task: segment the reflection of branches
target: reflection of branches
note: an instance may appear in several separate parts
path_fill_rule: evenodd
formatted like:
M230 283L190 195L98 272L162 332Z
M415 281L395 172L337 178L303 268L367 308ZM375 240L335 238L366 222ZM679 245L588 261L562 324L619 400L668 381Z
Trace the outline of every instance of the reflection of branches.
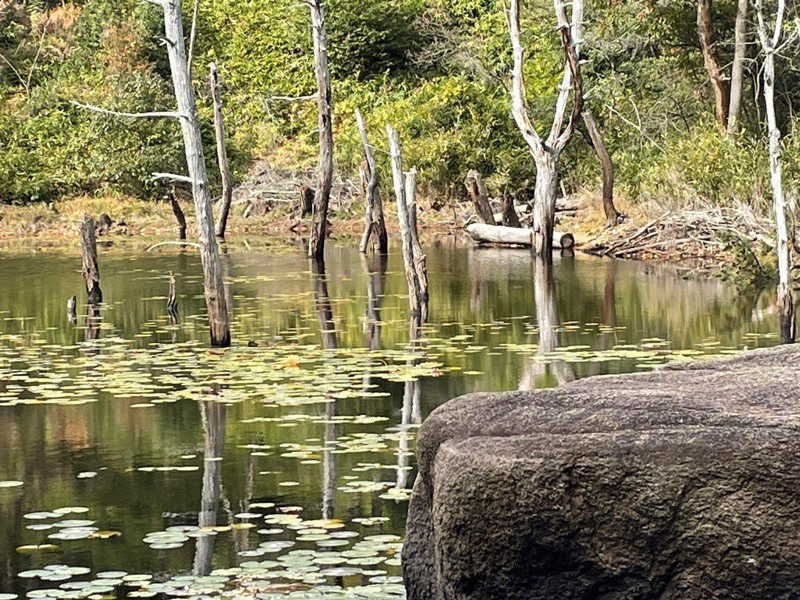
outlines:
M212 401L200 402L200 408L203 422L204 436L204 466L201 505L198 521L199 527L212 527L217 525L217 511L220 497L222 473L222 457L225 441L225 432L227 405ZM215 535L204 535L197 538L193 574L200 576L208 575L211 571L215 539Z
M534 291L537 327L539 331L539 356L543 357L557 350L559 345L559 339L558 328L560 324L557 307L555 288L555 283L552 264L539 257L534 257ZM549 374L555 379L557 384L561 385L575 379L575 374L571 366L563 360L550 360L546 362L533 361L526 369L520 381L520 390L531 390L536 388L537 381Z
M396 489L405 489L408 484L408 470L410 456L409 443L412 436L410 429L411 425L421 423L421 381L415 378L410 381L405 382L401 418L401 429L399 438ZM411 324L412 338L410 343L412 351L416 354L422 350L421 330L419 320L412 317ZM408 361L408 366L413 368L421 359L415 358Z
M87 304L85 320L85 337L86 341L95 340L100 340L100 324L101 320L100 307L96 304L91 302Z
M314 280L314 286L315 304L322 341L323 348L328 349L333 349L338 348L338 344L330 299L324 261L311 261L311 269Z

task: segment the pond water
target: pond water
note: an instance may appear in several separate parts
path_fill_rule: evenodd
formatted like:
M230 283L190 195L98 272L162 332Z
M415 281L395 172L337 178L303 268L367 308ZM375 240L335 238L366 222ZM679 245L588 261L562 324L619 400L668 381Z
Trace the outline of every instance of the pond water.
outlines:
M717 281L686 281L668 267L601 260L583 256L557 257L551 269L534 262L527 251L477 249L452 236L425 247L431 284L430 322L419 341L409 344L408 294L397 247L385 262L339 245L329 248L325 276L313 274L300 249L258 244L230 248L222 260L233 316L234 347L225 351L208 350L199 256L170 246L151 253L118 247L100 250L100 267L105 301L97 321L83 317L80 257L71 249L6 249L0 256L0 557L0 598L202 597L223 593L262 598L388 598L402 596L400 566L406 510L415 473L414 438L419 423L437 406L462 393L552 386L578 377L649 369L666 362L775 344L777 321L770 293L743 294ZM179 298L178 319L171 319L165 308L170 272L176 277ZM64 307L73 293L79 297L78 322L72 323Z

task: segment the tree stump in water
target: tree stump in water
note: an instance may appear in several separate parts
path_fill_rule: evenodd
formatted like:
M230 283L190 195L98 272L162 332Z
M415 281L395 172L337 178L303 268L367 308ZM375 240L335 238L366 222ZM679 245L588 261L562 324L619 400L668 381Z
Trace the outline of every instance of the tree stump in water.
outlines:
M495 223L493 210L489 201L488 193L484 184L480 173L473 169L468 172L467 179L465 184L478 216L485 224L494 225Z
M303 218L312 214L315 194L314 189L307 185L303 185L300 189L300 199L299 218Z
M67 315L70 322L73 325L77 324L77 297L73 295L72 297L68 299L67 306Z
M186 233L187 225L185 215L177 199L173 189L168 192L168 196L173 213L175 216L179 226L179 240L186 240Z
M176 281L172 272L170 272L169 283L169 291L167 303L167 309L168 313L172 316L177 313L177 304L176 285Z
M83 263L82 273L84 277L87 293L87 297L89 304L98 305L102 302L102 292L100 286L100 277L97 256L95 229L95 223L92 217L85 215L81 226L80 236L82 249Z

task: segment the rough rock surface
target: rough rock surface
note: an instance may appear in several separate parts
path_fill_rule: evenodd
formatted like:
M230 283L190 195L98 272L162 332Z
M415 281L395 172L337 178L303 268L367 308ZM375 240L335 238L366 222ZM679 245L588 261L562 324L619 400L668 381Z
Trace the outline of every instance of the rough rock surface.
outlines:
M703 361L646 374L585 379L554 390L462 396L438 408L423 425L417 443L420 470L411 502L403 561L408 600L471 599L670 599L800 599L800 348L795 346L757 351L727 360Z

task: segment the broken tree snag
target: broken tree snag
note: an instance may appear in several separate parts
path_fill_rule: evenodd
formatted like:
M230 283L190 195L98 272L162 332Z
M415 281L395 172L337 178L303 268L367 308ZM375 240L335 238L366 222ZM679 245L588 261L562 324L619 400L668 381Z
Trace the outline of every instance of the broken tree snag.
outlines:
M97 254L94 219L86 214L81 225L80 235L83 261L82 272L85 282L88 303L92 305L99 305L102 301L102 292L100 286L100 277Z
M299 217L301 219L313 213L313 204L315 196L315 192L314 189L307 185L300 186L300 206L298 219Z
M522 226L516 211L514 204L514 200L512 195L506 191L503 193L503 205L502 222L503 226L517 228L521 228Z
M173 188L168 192L168 196L173 213L178 223L179 228L178 230L179 240L186 240L186 233L187 225L185 215L177 199Z
M379 175L373 150L369 142L366 130L360 110L356 108L355 115L364 151L364 158L361 169L362 186L364 190L366 201L366 219L365 230L362 236L359 248L361 253L367 253L370 238L374 235L377 242L378 254L386 254L388 250L388 236L386 228L379 188Z
M316 193L314 200L311 234L309 242L308 257L324 261L324 246L327 235L327 216L333 176L332 96L328 63L326 27L323 0L308 0L311 13L316 78L318 86L318 111L319 159Z
M66 309L69 322L73 325L77 324L77 297L73 295L68 300Z
M222 109L222 103L217 68L215 63L210 63L210 85L214 108L214 119L217 157L221 177L222 191L222 199L219 222L217 228L217 236L224 240L232 200L233 190L232 177L226 148L224 119ZM195 1L199 4L199 0Z
M211 343L212 347L229 347L231 342L230 324L219 260L219 253L215 232L211 197L202 145L201 131L194 92L188 68L181 11L182 0L147 0L162 7L164 13L166 46L183 137L186 159L194 200L204 278L204 291L209 321Z
M480 173L476 170L470 170L467 175L465 184L477 215L484 223L492 225L495 223L493 211L489 199L488 193L484 184Z
M168 313L173 314L177 312L177 304L176 285L176 281L172 272L170 272L169 281L169 290L167 304L167 309Z
M533 229L489 225L483 224L471 224L466 227L466 231L475 242L530 247L533 243L534 233ZM553 232L553 247L565 250L573 248L575 243L574 236L569 233Z
M596 153L601 164L602 172L602 180L603 184L602 191L603 208L606 219L606 226L610 228L616 226L620 215L615 206L613 200L614 184L614 166L596 122L591 111L587 109L583 113L583 119L589 134L591 143Z
M402 158L399 135L391 126L387 126L387 133L389 137L391 162L399 223L401 232L403 257L406 276L409 289L409 296L412 319L416 319L422 323L427 322L428 306L428 286L426 266L426 256L422 254L416 229L415 198L409 198L408 194L414 195L416 187L415 180L415 172L404 173L402 169Z

